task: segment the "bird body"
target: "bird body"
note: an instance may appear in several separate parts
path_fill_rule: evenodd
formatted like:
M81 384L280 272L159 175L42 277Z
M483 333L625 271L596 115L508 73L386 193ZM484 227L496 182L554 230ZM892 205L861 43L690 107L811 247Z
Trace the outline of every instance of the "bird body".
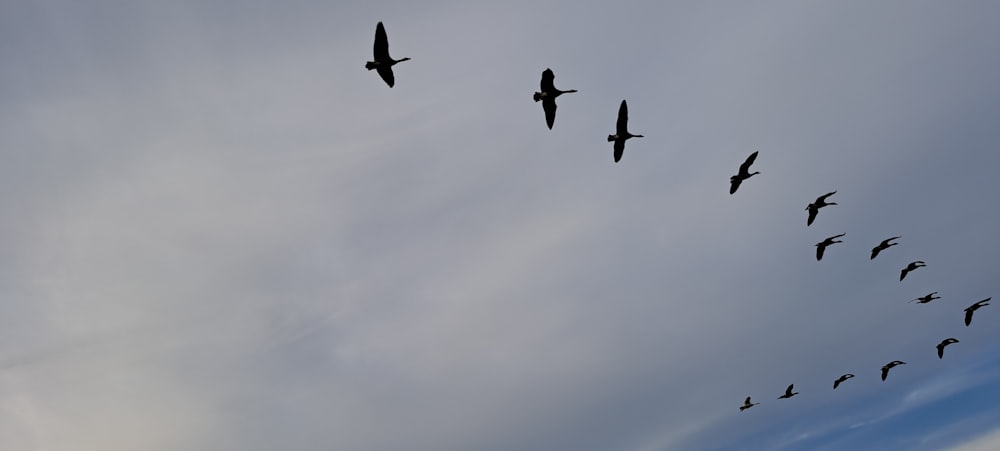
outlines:
M792 392L794 384L790 384L786 389L785 393L778 398L779 399L786 399L796 395L800 393L796 392Z
M387 84L390 88L394 86L394 75L392 70L392 66L400 62L411 60L407 57L395 61L389 54L387 35L381 20L377 25L373 50L374 61L370 61L366 63L366 69L371 70L375 69L380 76Z
M882 381L886 380L889 370L898 365L906 364L905 362L897 360L888 363L881 368L881 377Z
M833 389L837 389L840 384L845 381L851 378L855 377L855 375L850 373L846 373L835 380L833 385Z
M819 209L829 205L837 205L837 202L826 202L826 199L836 193L838 191L834 191L823 195L817 198L814 202L809 204L806 208L808 212L807 226L811 225L814 221Z
M625 142L627 139L637 137L643 137L643 135L638 135L632 134L627 130L628 112L626 100L623 100L620 105L616 126L616 133L608 136L608 142L614 142L614 161L616 162L620 161L623 153Z
M889 238L882 241L875 247L872 249L870 259L874 259L880 252L887 249L892 246L899 244L890 242L896 239L901 238L901 236L895 236L890 238Z
M751 402L751 398L749 395L745 400L745 401L743 405L739 407L739 411L741 412L754 406L759 404L761 403L753 403Z
M971 324L972 317L974 312L980 308L989 305L989 301L992 299L990 297L977 302L963 310L965 311L965 325L968 326Z
M939 292L933 292L923 296L912 300L909 302L916 302L920 304L925 304L941 298L938 296L934 296Z
M907 274L915 269L920 268L926 266L925 262L921 261L912 261L904 268L901 271L899 281L903 281Z
M542 73L540 85L540 91L534 93L533 98L535 102L541 101L546 118L546 122L549 129L552 129L554 123L557 106L554 100L560 95L566 93L574 93L578 91L574 89L563 91L559 90L554 87L554 74L552 70L548 68Z
M730 194L734 194L737 190L743 181L760 173L757 171L749 174L749 169L755 160L759 151L755 151L742 163L737 174L730 177L731 185L730 190Z
M842 237L846 235L846 233L825 238L825 240L815 245L817 248L816 253L816 257L817 261L821 260L824 254L825 248L830 245L837 243L842 243L842 241L835 239Z
M936 346L939 359L943 359L944 348L951 344L959 342L959 340L952 338L947 338L941 342Z

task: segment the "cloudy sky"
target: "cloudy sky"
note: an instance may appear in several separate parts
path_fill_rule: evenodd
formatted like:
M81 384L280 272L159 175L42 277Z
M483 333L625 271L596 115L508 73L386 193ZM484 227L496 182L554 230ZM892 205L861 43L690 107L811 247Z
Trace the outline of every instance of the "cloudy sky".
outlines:
M0 10L0 450L551 450L890 449L975 451L1000 448L1000 304L984 307L965 328L962 309L978 300L1000 294L1000 187L1000 5L989 2L888 1L792 2L489 2L4 0ZM413 58L397 66L394 89L366 69L377 21L386 23L392 56ZM553 68L557 88L580 90L560 98L555 128L547 130L541 106L530 99L545 68ZM629 102L633 139L616 165L608 142L622 98ZM756 149L759 174L729 196L728 176ZM835 201L807 228L805 204L836 189ZM847 235L817 263L813 244L839 232ZM896 234L900 244L869 261L872 246ZM899 283L898 270L914 259L928 262ZM933 347L947 336L959 339L939 361ZM906 362L880 382L879 367L895 358ZM943 298L925 306L906 302L934 290ZM847 371L858 376L832 391L832 380ZM748 394L762 404L742 413L737 409ZM800 396L775 400L793 382Z

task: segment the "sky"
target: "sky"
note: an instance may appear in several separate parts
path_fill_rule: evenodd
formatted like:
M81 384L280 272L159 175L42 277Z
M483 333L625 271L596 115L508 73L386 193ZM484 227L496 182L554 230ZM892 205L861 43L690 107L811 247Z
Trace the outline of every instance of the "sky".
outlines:
M894 449L969 451L1000 449L1000 304L979 309L970 328L962 324L965 306L998 294L1000 129L1000 4L986 2L886 1L796 2L467 2L6 0L0 11L0 450L626 450L793 450ZM366 69L378 21L387 28L392 57L413 59L396 65L394 89ZM552 131L532 96L546 67L555 71L555 87L580 91L562 96ZM621 100L628 100L632 138L616 164L608 141ZM728 179L754 150L756 175L730 196ZM803 208L821 194L837 190L811 227ZM814 244L840 232L847 234L816 262ZM900 244L869 260L871 247L895 234ZM928 263L899 282L899 270L913 259ZM939 361L934 346L948 336L959 339ZM896 359L906 361L881 382L880 366ZM936 290L942 299L923 305L906 302ZM848 371L858 375L833 391L832 380ZM739 413L746 395L762 404ZM799 396L776 400L792 382Z

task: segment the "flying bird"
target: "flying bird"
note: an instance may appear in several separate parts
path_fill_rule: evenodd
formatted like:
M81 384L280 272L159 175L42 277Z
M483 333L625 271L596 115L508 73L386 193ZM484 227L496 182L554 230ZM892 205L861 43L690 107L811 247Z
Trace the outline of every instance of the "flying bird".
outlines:
M925 304L941 298L938 296L934 296L939 292L933 292L923 296L912 300L909 302L916 302L920 304Z
M790 384L786 389L785 393L777 399L784 399L789 398L798 394L800 393L796 392L792 392L794 384Z
M542 101L542 104L546 119L547 126L551 130L553 126L557 107L555 99L562 94L567 93L574 93L578 91L574 89L563 91L559 90L554 87L554 74L552 70L548 68L542 73L540 85L540 92L535 92L533 98L535 102Z
M608 137L608 142L614 142L614 161L616 162L620 161L623 153L625 142L627 139L637 137L643 137L643 135L634 135L627 131L628 113L626 101L624 99L621 103L618 115L616 127L616 134L610 135Z
M872 249L870 259L874 259L880 252L887 249L892 246L899 244L890 242L896 239L901 238L901 236L895 236L890 238L889 238L882 241L875 247Z
M741 412L754 406L760 404L759 402L757 403L753 403L751 402L751 398L749 395L745 400L744 404L743 405L739 407L739 411Z
M901 270L900 276L899 280L901 281L905 278L908 273L918 268L926 266L925 262L921 261L914 261L909 263L906 267Z
M826 199L836 193L838 191L834 191L823 195L817 198L814 202L809 204L806 209L808 212L807 226L811 225L814 221L819 209L829 205L837 205L837 202L826 202Z
M366 63L366 69L370 70L375 69L382 79L387 83L390 88L394 86L394 75L391 67L399 62L411 60L407 57L397 60L392 59L389 54L387 37L385 29L381 21L377 23L373 51L374 61L370 61Z
M882 381L886 380L889 370L896 366L901 365L906 363L904 361L895 360L885 365L881 368L881 377Z
M833 236L827 238L823 241L814 245L817 247L816 252L816 257L817 261L821 260L824 254L825 248L830 245L837 243L842 243L842 241L835 239L842 237L846 235L846 233Z
M760 173L757 171L749 174L749 168L754 163L759 151L755 151L742 163L737 174L730 177L731 185L730 190L730 194L734 194L737 190L743 181Z
M941 342L936 346L939 359L943 359L944 348L951 344L959 342L959 340L952 338L947 338Z
M965 325L968 326L971 324L973 313L981 307L989 305L989 301L992 299L990 297L977 302L963 310L965 311Z
M838 386L843 382L851 378L855 377L855 375L850 373L846 373L835 380L833 385L833 389L837 389Z

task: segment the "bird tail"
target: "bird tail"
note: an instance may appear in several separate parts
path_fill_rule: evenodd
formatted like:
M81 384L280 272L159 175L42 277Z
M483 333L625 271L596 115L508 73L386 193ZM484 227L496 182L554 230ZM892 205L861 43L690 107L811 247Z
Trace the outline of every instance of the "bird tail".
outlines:
M534 101L537 102L541 100L542 94L539 92L535 92L533 96Z
M612 142L616 140L615 139L614 135L609 135L607 139L608 142Z
M376 64L375 62L369 61L370 62L366 62L366 69L371 70L375 69L377 65Z

